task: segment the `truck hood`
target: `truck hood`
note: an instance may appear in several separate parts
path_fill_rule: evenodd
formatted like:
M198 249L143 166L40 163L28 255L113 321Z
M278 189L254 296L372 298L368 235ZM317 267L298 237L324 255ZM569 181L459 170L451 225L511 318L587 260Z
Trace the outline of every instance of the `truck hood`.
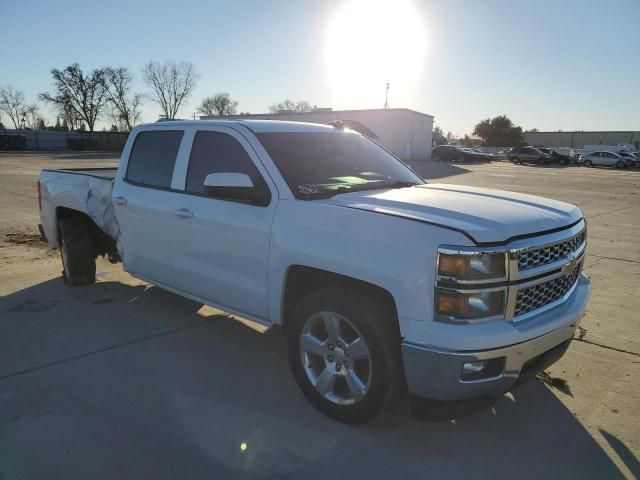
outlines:
M445 227L464 232L478 244L504 242L513 237L532 234L565 227L575 223L583 217L579 208L569 204L541 197L498 190L446 184L426 184L412 187L388 190L374 190L337 195L327 200L330 204L406 218L441 225Z

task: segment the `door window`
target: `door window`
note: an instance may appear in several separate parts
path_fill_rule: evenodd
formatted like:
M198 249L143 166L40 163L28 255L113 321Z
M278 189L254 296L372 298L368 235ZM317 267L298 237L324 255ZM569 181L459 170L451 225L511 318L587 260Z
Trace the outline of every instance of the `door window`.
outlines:
M125 179L138 184L151 187L170 188L176 158L184 132L179 130L142 131L137 135L129 158Z
M263 183L262 179L255 165L242 145L233 137L225 133L210 131L198 131L195 137L191 151L187 173L186 186L186 192L204 194L204 180L208 174L227 172L247 174L256 186Z

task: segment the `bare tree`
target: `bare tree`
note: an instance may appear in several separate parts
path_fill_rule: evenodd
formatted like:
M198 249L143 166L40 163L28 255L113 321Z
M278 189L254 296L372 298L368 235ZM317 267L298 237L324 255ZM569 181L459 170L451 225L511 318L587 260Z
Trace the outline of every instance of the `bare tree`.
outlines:
M39 115L39 107L37 103L33 103L25 106L23 113L23 117L25 120L25 127L34 130L38 129L39 120L42 118Z
M191 94L196 84L198 75L195 71L194 65L190 62L182 62L168 61L163 64L151 61L147 64L143 71L143 78L145 82L150 88L149 98L160 106L164 116L168 119L174 119L180 110L181 107Z
M211 97L206 97L202 100L200 105L197 110L200 113L205 116L220 116L235 115L237 111L238 102L231 99L229 93L219 93Z
M141 113L140 108L142 101L142 95L131 93L132 75L126 67L121 67L113 68L109 67L104 69L105 75L105 83L107 100L110 104L111 108L108 114L113 121L115 115L116 124L121 131L130 131L140 120Z
M61 129L65 131L74 131L79 129L82 122L81 118L73 108L71 107L70 102L63 102L57 105L59 116L62 121Z
M9 85L9 86L0 89L0 111L4 112L7 115L14 125L16 129L20 128L20 121L24 114L27 106L25 102L25 98L23 92Z
M77 62L62 70L52 69L51 74L54 80L55 94L44 93L40 94L40 99L57 105L62 105L65 109L74 111L80 119L88 125L90 131L93 131L96 121L100 116L106 100L105 69L96 69L90 72L84 73Z
M270 113L277 113L281 111L307 112L311 111L311 106L309 102L305 100L301 100L296 102L289 99L285 99L284 101L275 103L268 107Z

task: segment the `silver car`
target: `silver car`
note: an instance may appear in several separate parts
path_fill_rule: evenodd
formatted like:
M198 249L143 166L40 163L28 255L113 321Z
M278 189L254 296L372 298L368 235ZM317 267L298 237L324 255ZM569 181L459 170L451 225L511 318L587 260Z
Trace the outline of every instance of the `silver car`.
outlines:
M582 155L578 162L587 167L591 167L595 165L608 166L614 166L618 168L627 168L627 163L625 158L617 153L605 151L597 151L588 153Z

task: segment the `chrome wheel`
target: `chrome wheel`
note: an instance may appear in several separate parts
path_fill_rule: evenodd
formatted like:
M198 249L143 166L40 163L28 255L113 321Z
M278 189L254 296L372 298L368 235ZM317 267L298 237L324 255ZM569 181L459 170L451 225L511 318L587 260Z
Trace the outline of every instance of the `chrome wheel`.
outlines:
M362 399L368 392L372 377L372 364L370 351L362 335L347 318L334 312L325 311L316 313L307 319L301 331L299 344L300 360L309 380L319 394L335 404L344 405L354 404Z

